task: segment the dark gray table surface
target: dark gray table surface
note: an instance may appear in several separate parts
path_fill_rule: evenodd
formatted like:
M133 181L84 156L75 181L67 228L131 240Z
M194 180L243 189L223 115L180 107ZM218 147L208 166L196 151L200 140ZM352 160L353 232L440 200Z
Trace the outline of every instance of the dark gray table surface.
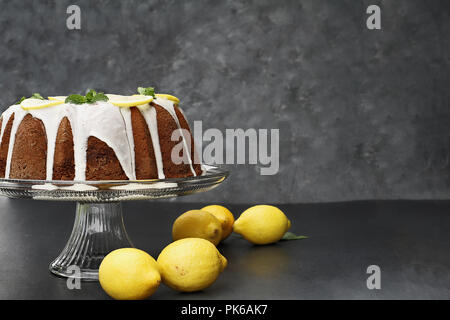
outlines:
M382 299L421 298L425 299L450 298L450 201L415 202L411 201L369 201L322 204L279 205L293 222L292 232L308 235L310 239L297 241L286 241L266 246L254 246L234 235L219 246L219 250L228 258L229 266L213 286L201 292L190 294L178 293L162 285L150 299ZM0 198L0 299L108 299L98 283L82 283L82 290L68 290L64 279L52 276L48 270L48 263L59 254L70 234L74 216L75 204ZM171 240L171 225L174 219L184 211L201 207L201 204L186 204L169 201L131 202L123 204L126 226L135 246L148 252L156 258L159 253ZM368 290L366 286L366 267L376 264L381 268L381 290ZM248 205L229 205L237 217Z

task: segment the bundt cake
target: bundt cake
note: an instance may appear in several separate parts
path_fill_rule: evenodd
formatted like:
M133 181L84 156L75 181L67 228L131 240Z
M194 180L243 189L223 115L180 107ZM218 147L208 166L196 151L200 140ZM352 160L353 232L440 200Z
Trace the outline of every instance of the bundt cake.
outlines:
M62 101L57 105L39 109L25 109L19 103L10 107L0 116L0 178L48 180L134 180L176 178L202 175L201 165L194 163L195 148L188 123L177 102L160 96L156 97L152 102L132 107L119 107L108 101L98 101L94 103L75 104ZM183 157L188 160L178 164L174 163L171 158L172 149L179 143L183 143ZM172 132L183 128L185 136L179 135L180 141L172 141ZM191 137L186 137L187 131Z

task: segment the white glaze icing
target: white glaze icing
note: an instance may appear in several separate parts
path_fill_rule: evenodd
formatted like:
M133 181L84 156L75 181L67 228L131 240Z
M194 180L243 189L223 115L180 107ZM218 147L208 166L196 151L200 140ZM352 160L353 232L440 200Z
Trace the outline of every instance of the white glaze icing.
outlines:
M107 102L98 102L94 104L75 105L71 104L62 104L47 108L32 110L23 110L20 105L14 105L8 108L2 115L3 119L0 136L0 143L10 117L14 114L14 119L11 131L5 171L5 178L9 178L12 154L17 130L24 117L29 114L43 122L47 137L47 159L46 180L52 180L54 155L57 134L59 126L64 117L68 118L72 129L74 148L75 172L75 181L86 181L86 156L88 139L91 135L104 142L113 150L125 173L129 180L136 180L134 143L131 118L131 111L127 108L117 107ZM159 180L165 178L157 125L156 109L152 106L147 104L138 108L146 121L152 140ZM169 112L180 130L181 128L172 101L162 98L158 98L153 101ZM187 153L191 171L195 175L189 149L182 134L184 148Z
M157 124L156 109L148 104L138 107L146 122L151 136L157 167L158 173L158 179L166 179L163 171L163 164L160 144L159 141L160 141L159 136Z
M57 187L57 188L62 190L77 191L91 191L98 190L98 188L94 186L90 185L82 184L76 184L69 186Z
M202 172L201 175L203 175L207 170L204 164L200 163L200 167ZM197 146L195 142L197 141L191 141L191 142L194 146L194 152L198 154L198 151L196 147ZM187 118L183 110L179 107L178 108L179 110L182 115L185 119L187 122ZM194 139L194 134L192 134L192 138ZM197 159L194 159L194 163L195 161ZM201 141L200 142L201 144Z
M51 191L59 189L57 188L59 187L50 183L44 183L46 184L37 185L33 185L31 188L34 190L40 190Z
M136 180L135 170L136 172L135 163L135 151L134 140L132 128L131 112L130 108L119 108L122 114L123 119L124 121L126 133L129 145L129 149L131 161L131 168L133 175L133 179L131 180Z
M150 184L138 183L132 183L124 185L116 186L111 187L110 189L115 190L126 190L133 191L137 190L156 189L171 188L175 188L179 185L178 184L174 182L155 182Z
M16 105L11 108L15 109L16 110L12 112L6 117L5 115L5 120L10 118L13 113L14 113L14 119L11 130L10 136L9 147L7 155L7 159L5 171L5 178L9 178L10 166L13 148L16 134L19 125L24 117L25 117L26 113L20 106Z
M59 186L49 183L44 183L46 184L38 185L34 185L33 184L32 189L37 190L43 190L48 191L59 190L80 191L91 191L98 190L98 188L94 186L90 185L82 184L76 184L68 186Z
M169 113L175 121L178 127L178 130L181 130L181 125L180 124L174 108L174 102L170 100L162 98L158 98L154 100L154 102L162 107L169 112ZM185 153L190 166L190 169L194 176L196 176L195 169L194 171L193 165L193 161L192 163L190 148L188 148L186 140L182 131L180 133L180 134L181 135Z

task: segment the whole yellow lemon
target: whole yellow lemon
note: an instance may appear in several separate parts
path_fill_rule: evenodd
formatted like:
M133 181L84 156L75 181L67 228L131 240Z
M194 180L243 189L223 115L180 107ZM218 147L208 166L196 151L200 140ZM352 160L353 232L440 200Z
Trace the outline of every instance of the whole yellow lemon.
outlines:
M239 218L235 222L233 228L234 232L242 235L247 240L255 244L267 244L279 241L290 227L291 223L283 212L276 207L268 205L258 205L250 208L243 212Z
M172 228L172 236L174 241L186 238L201 238L209 241L215 245L219 243L222 237L222 229L220 221L212 214L206 211L198 210L190 210L178 217L175 221Z
M157 260L160 269L163 282L168 286L178 291L186 292L190 292L202 290L212 285L227 265L227 261L210 241L198 238L187 238L170 243L160 254Z
M104 258L99 269L99 281L104 291L113 298L119 300L138 300L145 299L152 295L156 290L161 282L161 278L158 265L154 258L145 252L141 250L133 248L123 248L112 251Z
M233 225L235 220L233 214L226 207L218 205L210 205L205 207L204 207L200 210L209 212L215 216L221 223L222 231L222 236L221 240L224 240L232 233L233 229Z

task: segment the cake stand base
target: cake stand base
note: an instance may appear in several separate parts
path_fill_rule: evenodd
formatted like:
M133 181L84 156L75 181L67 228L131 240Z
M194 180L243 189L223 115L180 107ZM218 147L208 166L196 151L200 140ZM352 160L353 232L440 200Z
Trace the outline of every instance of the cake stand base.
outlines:
M58 276L78 278L85 281L98 281L98 269L103 259L107 254L116 249L133 246L128 236L124 225L122 213L122 207L120 202L98 203L85 203L77 202L75 221L72 233L65 247L58 257L50 264L49 268L52 273Z

